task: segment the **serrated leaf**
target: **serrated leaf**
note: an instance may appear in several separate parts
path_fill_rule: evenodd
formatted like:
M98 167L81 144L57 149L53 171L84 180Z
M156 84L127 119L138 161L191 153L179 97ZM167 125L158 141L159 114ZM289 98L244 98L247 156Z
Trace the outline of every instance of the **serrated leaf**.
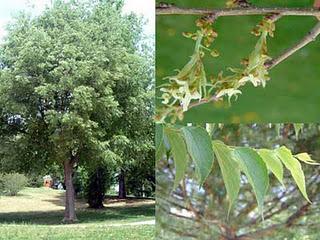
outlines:
M320 165L320 163L315 162L313 159L311 159L310 155L307 153L301 153L294 155L294 156L301 161L311 165Z
M214 159L212 147L211 140L208 134L205 129L198 127L183 127L181 129L184 135L185 140L187 147L188 152L195 164L197 176L199 180L200 186L202 185L208 176L211 171Z
M283 186L283 166L280 159L279 159L277 155L274 151L267 149L260 149L259 148L258 153L265 163L267 167L276 177Z
M229 200L228 217L230 212L230 211L238 195L240 187L240 171L238 163L235 160L232 153L232 149L231 149L222 142L220 141L213 141L213 150L215 154L219 164L224 182Z
M164 138L164 134L163 125L161 124L156 124L155 128L156 128L155 138L156 154L156 160L160 160L163 156L165 153Z
M297 140L298 140L299 134L302 130L303 129L303 125L305 124L302 123L297 123L293 124L295 131L295 135Z
M295 158L293 156L290 150L284 146L281 147L276 150L276 151L280 159L288 170L290 171L292 176L294 179L300 191L307 201L311 202L310 201L307 195L305 183L305 177L303 172L301 166L300 162Z
M253 149L246 147L239 147L234 150L234 155L238 161L241 169L247 177L250 183L253 188L258 204L259 211L263 216L263 209L264 197L268 188L269 183L268 172L266 165L260 156Z
M187 170L188 164L188 154L184 140L182 134L179 129L170 128L166 128L165 130L171 149L172 154L173 156L175 167L175 175L174 184L173 188L175 189L179 184L180 182L184 177Z

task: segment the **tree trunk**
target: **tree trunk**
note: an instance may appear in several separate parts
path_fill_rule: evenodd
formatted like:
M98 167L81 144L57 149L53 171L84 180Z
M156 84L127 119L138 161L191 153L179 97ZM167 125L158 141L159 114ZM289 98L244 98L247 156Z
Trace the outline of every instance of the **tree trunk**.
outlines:
M123 170L121 170L119 177L119 191L118 198L121 199L125 199L126 197L125 179L125 174Z
M101 166L94 171L94 172L91 176L89 181L88 192L88 196L87 194L88 199L88 203L90 208L100 209L104 207L103 203L105 198L106 184L106 168Z
M72 223L76 221L77 221L75 210L75 193L72 176L73 172L74 161L70 160L66 160L65 162L64 160L64 178L66 189L66 198L65 196L66 201L65 206L65 210L63 222L68 223Z

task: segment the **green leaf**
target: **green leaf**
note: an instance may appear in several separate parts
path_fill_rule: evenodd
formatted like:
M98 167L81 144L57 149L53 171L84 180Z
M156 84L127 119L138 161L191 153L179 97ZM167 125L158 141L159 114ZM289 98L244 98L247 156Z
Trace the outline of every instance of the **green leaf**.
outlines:
M304 196L306 200L310 202L310 201L307 195L305 183L305 177L299 161L295 158L293 156L290 150L284 146L282 146L276 150L278 156L285 166L290 172L303 196Z
M156 160L160 160L163 156L165 153L164 138L164 134L163 125L161 124L156 124L155 129L156 130L155 137L156 155Z
M228 217L230 212L230 211L238 195L240 187L240 171L238 163L235 160L232 153L232 149L231 149L222 142L220 141L213 141L213 150L217 158L222 174L222 175L227 192L229 200Z
M267 167L276 177L283 186L283 166L280 159L279 159L277 155L274 151L267 149L260 149L259 148L258 153L261 157L265 163Z
M208 176L211 171L214 159L212 147L211 140L207 132L203 128L197 127L184 127L181 129L184 135L186 144L187 145L187 149L191 157L195 164L197 176L199 180L200 185L202 185Z
M184 140L180 130L172 128L165 128L165 130L171 149L174 160L175 166L175 171L176 171L174 183L174 189L178 186L180 182L184 177L187 170L188 164L188 154Z
M320 163L315 162L313 159L311 159L310 155L307 153L301 153L294 155L294 156L301 161L311 165L320 165Z
M295 131L295 135L297 140L298 140L299 134L302 130L303 129L303 125L305 124L302 123L297 123L293 124Z
M234 150L234 154L237 159L242 170L247 177L252 187L256 196L257 201L260 213L263 214L263 209L264 197L268 188L269 183L268 172L267 168L264 162L257 152L250 148L246 147L239 147Z

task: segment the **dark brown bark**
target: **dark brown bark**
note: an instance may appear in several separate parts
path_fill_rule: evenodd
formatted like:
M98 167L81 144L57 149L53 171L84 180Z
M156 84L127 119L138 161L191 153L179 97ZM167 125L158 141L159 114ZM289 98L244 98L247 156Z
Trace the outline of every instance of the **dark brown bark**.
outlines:
M126 194L125 179L125 173L122 169L119 176L119 191L118 198L120 199L124 199L126 198Z
M105 198L106 182L106 172L105 174L106 169L104 167L100 166L94 172L91 176L90 178L90 182L88 188L88 203L90 208L99 209L104 208L104 207L103 203Z
M66 195L65 200L66 198L64 217L63 222L68 223L72 223L77 221L75 210L75 193L72 176L73 175L74 159L70 158L72 159L64 161L64 178L66 189Z

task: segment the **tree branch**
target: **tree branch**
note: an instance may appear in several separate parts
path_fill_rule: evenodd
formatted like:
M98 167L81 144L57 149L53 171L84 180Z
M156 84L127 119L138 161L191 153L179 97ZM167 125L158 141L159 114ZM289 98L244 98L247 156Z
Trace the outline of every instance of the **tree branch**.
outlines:
M320 21L319 21L314 28L309 31L307 35L294 46L288 49L283 53L277 57L265 63L265 65L267 69L271 69L280 63L300 49L307 45L309 43L313 41L315 41L316 37L320 34ZM206 103L213 102L220 100L220 99L215 96L217 95L214 95L209 98L203 99L199 101L192 102L189 106L188 111L192 108ZM281 14L276 17L279 18L283 15Z
M310 8L259 8L255 7L243 8L235 8L227 9L229 8L217 9L191 8L186 8L178 7L174 5L165 3L160 3L156 8L156 14L159 15L209 15L213 16L217 18L221 16L231 16L254 15L260 15L273 14L274 21L278 20L281 16L314 16L320 20L320 13L320 9ZM319 21L314 28L310 30L308 34L294 46L288 49L277 57L265 63L265 66L268 70L271 69L280 63L293 54L297 51L316 39L316 38L320 33L320 21ZM215 102L221 99L214 95L209 98L202 99L202 100L193 102L189 105L188 110L192 108L206 103ZM177 109L182 108L180 105Z
M179 7L172 5L168 4L166 5L160 5L156 7L156 14L159 15L203 15L212 14L218 17L223 16L231 16L254 15L263 15L273 13L277 13L283 16L289 16L293 15L298 16L311 16L320 17L320 10L312 8L259 8L255 7L245 8L229 8L215 9L193 8L185 8Z
M288 49L284 52L282 54L266 63L265 66L269 69L270 69L277 65L300 49L307 45L309 43L313 41L315 41L316 37L320 34L320 21L319 21L314 28L309 31L309 33L294 46Z
M244 240L249 238L257 239L260 237L272 234L274 231L280 228L285 227L287 228L292 226L295 225L295 222L305 215L305 214L308 210L310 206L310 203L307 203L299 208L296 212L289 216L285 222L283 223L275 224L268 227L251 232L239 235L238 238L240 240Z

